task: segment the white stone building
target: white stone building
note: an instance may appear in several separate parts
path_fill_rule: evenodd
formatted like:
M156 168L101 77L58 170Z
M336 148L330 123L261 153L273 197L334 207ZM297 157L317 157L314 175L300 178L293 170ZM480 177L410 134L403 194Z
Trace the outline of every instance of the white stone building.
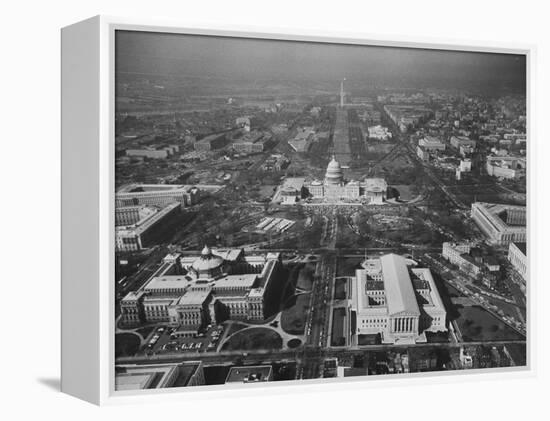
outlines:
M500 204L495 204L480 202L476 202L471 204L471 216L475 223L486 236L490 243L498 245L507 245L511 242L526 242L526 237L527 233L526 226L526 210L525 206L519 206Z
M414 263L401 256L393 254L389 254L375 259L369 259L362 263L363 269L358 269L353 280L353 291L352 310L356 315L356 334L380 334L383 343L400 344L409 344L427 341L425 332L446 332L446 312L429 269L410 267Z
M178 331L183 334L192 334L206 324L212 322L219 322L222 314L232 319L255 320L262 320L265 315L266 300L273 285L272 281L281 266L279 253L274 253L246 256L242 249L213 250L206 246L198 256L167 255L162 266L138 292L131 292L121 300L122 323L126 325L135 325L141 322L165 322L179 327Z
M324 181L315 180L304 185L310 195L315 199L323 199L327 201L364 201L370 204L383 204L387 196L387 184L385 180L381 178L367 178L363 181L347 181L344 179L343 170L339 163L334 156L327 166Z
M518 243L512 242L509 244L508 259L510 262L522 277L525 281L527 278L527 247L526 243Z

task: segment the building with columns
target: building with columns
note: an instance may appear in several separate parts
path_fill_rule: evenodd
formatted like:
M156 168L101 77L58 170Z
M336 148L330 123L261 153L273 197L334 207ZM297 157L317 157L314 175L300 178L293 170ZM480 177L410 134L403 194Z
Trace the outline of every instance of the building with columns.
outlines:
M228 318L246 320L262 320L265 316L272 292L281 286L275 280L282 266L279 253L272 253L245 255L243 249L214 250L205 246L199 255L188 255L170 254L165 257L161 266L139 290L128 293L121 301L121 324L127 326L136 326L144 322L167 323L178 328L178 333L184 336L194 334L202 327L211 322L219 323Z
M352 282L353 288L352 311L356 318L356 335L380 334L382 343L393 344L410 344L428 341L424 332L434 332L447 331L446 324L446 312L429 269L412 267L416 263L396 254L388 254L379 258L367 259L362 264L362 269L356 270L356 275Z
M525 206L521 206L476 202L471 204L471 217L483 233L487 236L488 242L497 245L508 245L512 242L526 242L527 231L526 226L526 210Z
M345 180L343 170L340 164L333 156L327 167L324 180L315 180L304 185L306 192L314 199L322 199L329 202L342 201L353 201L364 202L367 204L383 204L387 196L387 182L382 178L367 178L363 181Z

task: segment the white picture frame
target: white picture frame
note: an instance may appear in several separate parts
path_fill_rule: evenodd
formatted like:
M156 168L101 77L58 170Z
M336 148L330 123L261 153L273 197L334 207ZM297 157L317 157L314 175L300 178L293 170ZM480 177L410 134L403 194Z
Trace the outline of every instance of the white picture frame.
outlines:
M531 45L503 45L445 40L390 38L373 35L295 30L292 34L271 27L257 33L257 28L188 24L177 22L97 16L62 29L62 313L62 367L61 388L63 392L99 405L151 401L162 401L233 396L237 397L266 393L293 393L297 390L318 391L332 388L373 387L401 384L404 380L412 386L417 382L436 381L445 375L445 381L475 381L479 377L507 378L533 376L536 370L533 346L534 300L530 300L536 290L536 284L528 275L529 285L527 292L528 312L527 367L469 371L467 376L464 372L429 373L345 379L307 380L290 384L267 383L251 388L244 385L221 388L212 386L132 392L114 392L114 224L114 34L116 30L124 30L335 43L518 54L526 55L527 71L527 135L529 139L528 158L528 244L534 244L531 190L531 159L535 146L532 130L533 100L533 63L536 49ZM529 271L533 266L533 254L529 253Z

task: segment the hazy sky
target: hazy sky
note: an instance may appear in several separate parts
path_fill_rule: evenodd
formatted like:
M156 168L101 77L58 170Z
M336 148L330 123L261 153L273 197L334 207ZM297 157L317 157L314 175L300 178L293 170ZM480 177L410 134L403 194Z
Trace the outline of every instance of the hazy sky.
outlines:
M357 81L368 81L380 85L390 85L407 86L412 88L426 86L457 88L474 88L485 87L492 90L508 89L519 92L525 92L526 77L525 56L519 55L478 53L387 47L376 47L332 44L217 37L125 31L117 31L116 44L116 58L117 72L139 72L164 75L212 76L233 79L325 80L346 78Z

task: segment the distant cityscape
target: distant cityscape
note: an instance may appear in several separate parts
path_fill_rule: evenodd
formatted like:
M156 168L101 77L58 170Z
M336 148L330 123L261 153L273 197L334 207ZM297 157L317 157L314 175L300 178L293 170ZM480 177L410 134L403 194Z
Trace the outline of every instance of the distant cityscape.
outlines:
M356 46L325 46L317 44L191 36L118 31L116 44L115 211L115 389L120 391L361 376L526 366L528 276L526 187L527 155L525 64L521 56ZM318 60L329 63L333 56L334 69L315 66ZM288 50L288 63L281 63L281 53ZM408 62L406 77L400 62Z

